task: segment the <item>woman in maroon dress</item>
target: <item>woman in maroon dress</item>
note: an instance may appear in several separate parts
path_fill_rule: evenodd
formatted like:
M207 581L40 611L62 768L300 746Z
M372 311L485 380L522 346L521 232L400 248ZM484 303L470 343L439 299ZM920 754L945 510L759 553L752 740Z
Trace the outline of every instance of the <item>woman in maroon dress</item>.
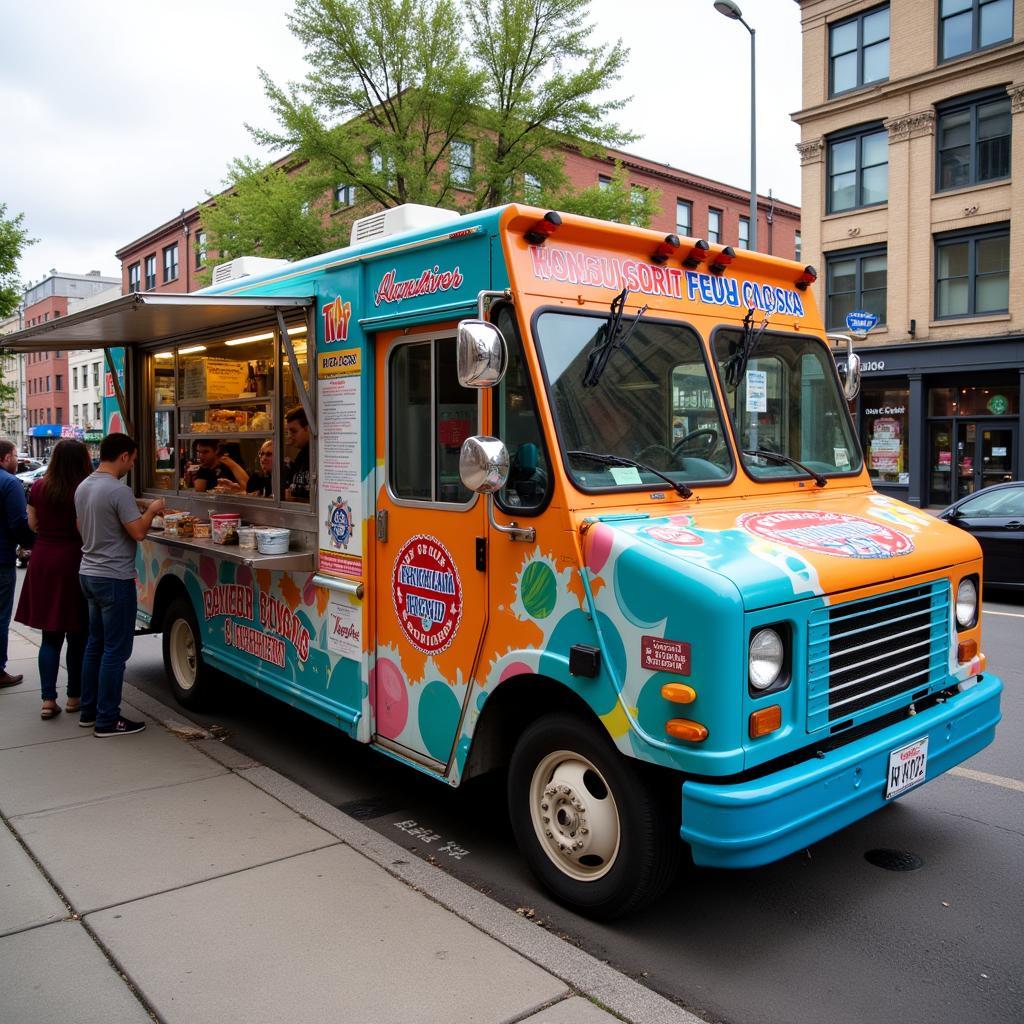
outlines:
M67 638L67 710L71 713L80 709L82 659L88 635L87 607L79 582L82 541L77 529L74 495L78 485L93 471L87 446L76 440L62 440L55 446L45 475L33 484L28 501L28 521L37 535L15 618L18 622L43 631L38 660L42 697L42 719L51 719L60 714L56 686L62 645Z

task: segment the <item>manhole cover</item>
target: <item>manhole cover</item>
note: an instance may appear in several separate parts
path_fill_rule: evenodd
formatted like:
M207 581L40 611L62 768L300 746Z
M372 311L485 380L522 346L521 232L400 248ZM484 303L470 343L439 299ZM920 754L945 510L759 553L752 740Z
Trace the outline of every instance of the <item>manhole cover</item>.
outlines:
M390 814L399 809L398 802L384 797L372 797L347 802L337 805L339 810L360 821L364 821Z
M924 862L920 857L908 851L889 849L876 849L865 852L865 859L872 865L891 871L912 871L921 868Z

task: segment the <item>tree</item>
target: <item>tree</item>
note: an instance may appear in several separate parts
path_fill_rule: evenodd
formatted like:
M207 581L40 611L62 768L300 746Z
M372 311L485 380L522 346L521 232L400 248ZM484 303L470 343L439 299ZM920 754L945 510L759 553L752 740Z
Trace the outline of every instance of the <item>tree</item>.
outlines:
M542 192L538 199L538 204L565 212L644 227L648 226L660 205L660 191L630 185L625 167L620 162L616 162L615 169L609 180L580 191L563 190L552 193Z
M30 239L23 226L24 214L20 213L11 218L6 217L7 205L0 202L0 319L8 317L16 308L22 297L22 286L17 273L18 263L24 248L34 243L36 239Z
M619 40L609 47L591 44L590 0L297 0L288 25L304 47L310 70L302 82L278 86L262 68L260 73L277 129L248 127L254 141L289 155L303 170L297 174L243 160L232 163L228 196L215 199L227 216L202 213L209 248L238 252L257 240L264 255L290 255L266 225L268 181L288 173L328 192L339 185L355 188L359 198L387 207L408 203L478 209L537 194L573 196L563 168L562 150L567 144L590 154L635 139L611 119L626 101L603 94L619 80L629 53ZM323 250L314 232L291 230L285 234L302 256ZM277 198L324 213L301 187L291 193L277 182Z

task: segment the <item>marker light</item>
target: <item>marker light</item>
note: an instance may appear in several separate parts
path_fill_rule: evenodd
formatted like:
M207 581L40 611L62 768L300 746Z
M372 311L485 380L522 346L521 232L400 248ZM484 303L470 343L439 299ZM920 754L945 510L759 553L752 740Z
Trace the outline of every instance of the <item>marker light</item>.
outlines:
M697 693L691 686L678 682L665 683L661 688L661 694L664 699L670 702L684 704L689 704L696 700Z
M781 708L778 704L758 709L749 716L749 735L751 739L756 739L762 736L767 735L781 728Z
M680 242L679 237L673 234L669 234L657 248L651 257L651 261L656 264L664 264L672 256L676 253L680 246Z
M561 217L557 212L549 211L529 229L524 234L526 241L532 245L543 245L548 236L552 234L562 223Z
M752 687L758 690L768 689L777 681L784 665L784 646L782 638L776 630L771 628L764 628L755 633L750 642L748 666L749 670L749 680Z
M806 290L808 286L816 281L818 276L816 269L812 265L807 265L796 282L796 287L800 290Z
M670 719L665 726L666 731L672 738L693 742L702 742L708 736L708 730L703 724L684 719Z
M710 248L709 244L703 239L698 239L693 247L682 261L684 267L690 269L694 269L700 265L708 256Z
M963 664L971 661L978 655L978 644L976 639L969 639L958 642L957 650L957 662Z
M968 628L976 623L978 600L977 587L973 577L965 577L958 585L956 596L956 618L959 628Z
M735 259L735 250L730 246L725 246L720 252L713 257L710 269L712 273L721 274Z

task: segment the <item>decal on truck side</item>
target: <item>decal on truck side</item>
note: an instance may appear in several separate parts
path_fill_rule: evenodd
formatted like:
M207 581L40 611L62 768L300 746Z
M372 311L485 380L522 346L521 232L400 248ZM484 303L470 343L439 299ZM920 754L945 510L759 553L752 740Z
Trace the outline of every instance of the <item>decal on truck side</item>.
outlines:
M448 648L456 635L462 616L462 587L457 569L446 547L435 537L417 534L404 545L396 558L392 581L392 592L399 625L411 645L422 653L437 654Z

